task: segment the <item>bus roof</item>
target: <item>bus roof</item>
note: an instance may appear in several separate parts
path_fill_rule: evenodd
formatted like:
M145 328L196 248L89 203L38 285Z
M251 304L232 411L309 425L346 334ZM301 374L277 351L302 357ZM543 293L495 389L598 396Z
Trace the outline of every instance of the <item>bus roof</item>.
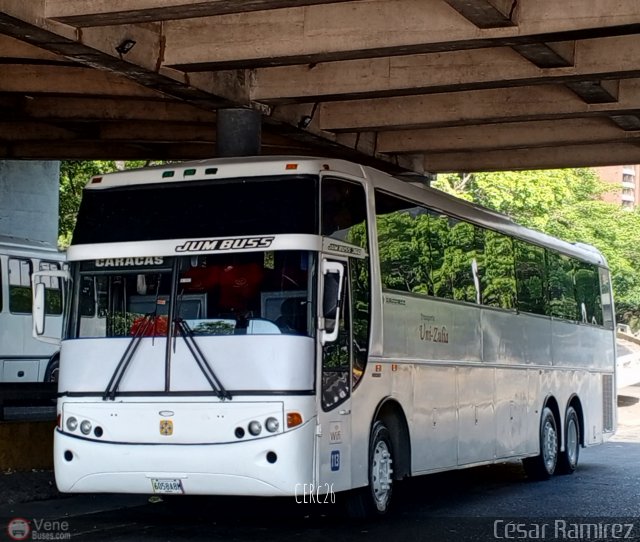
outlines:
M314 175L331 172L338 174L344 174L366 180L374 187L423 204L433 209L496 231L542 246L548 247L568 255L603 266L607 265L604 257L595 247L582 243L569 243L540 232L518 225L510 217L428 187L420 187L373 168L338 159L295 156L254 156L246 157L221 158L177 163L116 172L92 177L85 188L91 190L96 190L139 185L186 182L247 177L286 175Z
M366 177L362 166L343 160L323 158L277 156L279 157L256 156L252 157L237 157L185 162L115 172L93 177L86 186L87 189L103 189L133 185L185 182L259 176L317 174L322 171L331 171L356 176L362 178Z

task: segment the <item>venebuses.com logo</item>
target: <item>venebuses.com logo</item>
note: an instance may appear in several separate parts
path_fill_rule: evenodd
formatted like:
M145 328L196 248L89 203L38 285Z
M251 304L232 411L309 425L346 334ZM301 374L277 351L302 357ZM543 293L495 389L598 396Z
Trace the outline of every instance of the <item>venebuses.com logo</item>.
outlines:
M11 540L17 541L32 540L69 540L71 535L68 521L39 519L35 518L30 520L23 518L13 518L8 522L6 530L7 534Z

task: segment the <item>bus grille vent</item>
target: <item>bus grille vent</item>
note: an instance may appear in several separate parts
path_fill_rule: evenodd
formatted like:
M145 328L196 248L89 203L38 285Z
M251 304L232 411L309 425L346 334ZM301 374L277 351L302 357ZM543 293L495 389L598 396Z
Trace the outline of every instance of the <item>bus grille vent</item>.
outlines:
M614 395L613 384L614 380L612 375L602 375L602 381L603 391L602 395L603 399L603 432L613 432L614 428Z

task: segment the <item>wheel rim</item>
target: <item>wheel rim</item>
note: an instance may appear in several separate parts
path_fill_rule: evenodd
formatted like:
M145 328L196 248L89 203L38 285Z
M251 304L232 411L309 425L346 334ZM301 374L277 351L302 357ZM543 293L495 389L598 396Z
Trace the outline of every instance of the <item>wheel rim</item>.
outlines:
M554 471L557 460L557 444L558 442L556 429L553 421L549 418L547 418L543 427L543 443L542 450L545 467L548 473L552 473Z
M392 468L391 470L392 458L388 445L385 441L381 440L376 443L372 459L371 476L371 485L376 506L379 511L385 511L387 507L391 494L392 480Z
M577 462L578 450L578 431L575 419L569 418L567 426L567 440L566 444L567 456L570 466L575 466Z

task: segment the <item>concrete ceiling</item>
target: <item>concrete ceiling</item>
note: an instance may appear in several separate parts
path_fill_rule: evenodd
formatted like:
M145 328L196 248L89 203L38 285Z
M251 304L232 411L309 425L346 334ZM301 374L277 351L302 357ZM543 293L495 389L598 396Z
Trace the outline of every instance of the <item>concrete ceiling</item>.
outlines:
M0 0L0 159L87 158L180 159L214 157L216 110L232 106L249 106L263 112L263 153L325 154L374 163L386 169L406 169L422 172L558 167L640 163L640 1L634 0L31 0ZM120 45L136 42L128 53Z

